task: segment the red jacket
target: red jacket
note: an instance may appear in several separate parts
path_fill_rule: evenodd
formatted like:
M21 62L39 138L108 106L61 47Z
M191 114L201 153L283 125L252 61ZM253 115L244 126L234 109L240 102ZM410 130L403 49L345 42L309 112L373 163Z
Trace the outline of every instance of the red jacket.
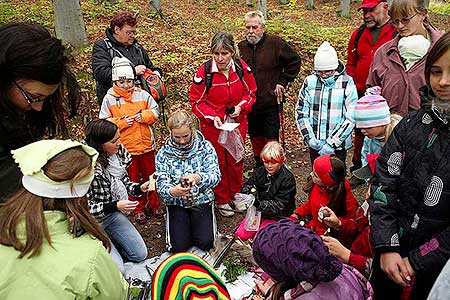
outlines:
M294 211L297 215L302 216L312 216L312 220L306 225L306 227L314 229L318 235L323 235L327 229L326 225L318 220L318 213L319 209L323 206L328 206L330 200L332 195L325 189L316 184L315 183L309 195L308 201L300 206L296 209ZM354 218L356 214L356 210L358 206L357 201L352 192L351 187L347 179L344 179L344 183L346 191L346 211L345 215L338 215L338 217L342 222L346 219Z
M382 29L377 39L376 43L374 43L369 29L366 27L360 37L356 49L354 44L359 28L352 33L347 50L347 61L346 66L347 74L354 78L358 92L360 95L364 93L366 89L366 83L370 67L376 50L385 43L393 39L396 28L389 23L382 28Z
M341 229L336 233L339 240L351 241L350 255L348 264L356 268L363 274L367 276L370 274L372 259L374 255L374 252L370 242L370 229L367 215L368 209L368 202L364 202L354 219L341 219L342 224Z
M241 123L245 120L246 116L251 110L256 98L255 94L256 90L256 83L253 75L247 64L241 59L240 61L244 70L243 80L241 81L238 74L235 70L235 64L230 68L228 78L218 70L217 65L213 59L211 64L212 84L207 94L206 92L204 64L199 68L191 85L190 92L190 104L195 115L199 118L201 123L206 122L212 125L214 117L219 116L224 122L225 113L225 109L233 106L240 105L242 110L240 115L236 118L236 122Z

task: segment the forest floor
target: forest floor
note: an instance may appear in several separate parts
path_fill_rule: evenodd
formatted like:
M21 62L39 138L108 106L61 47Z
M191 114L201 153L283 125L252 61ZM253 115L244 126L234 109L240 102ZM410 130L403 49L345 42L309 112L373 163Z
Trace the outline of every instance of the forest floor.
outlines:
M162 0L162 18L155 13L149 11L148 0L120 0L114 5L109 4L107 0L81 0L82 7L89 43L85 48L71 52L71 65L76 74L84 94L84 101L80 107L80 115L71 121L71 133L73 138L82 138L85 124L98 116L98 108L95 96L95 83L92 75L91 62L91 48L96 39L102 38L112 16L119 11L126 10L140 13L137 38L143 45L155 65L163 69L168 95L164 103L166 114L180 108L190 109L188 93L193 74L201 64L209 58L209 41L216 31L228 31L234 33L236 41L244 40L244 27L243 16L248 11L254 9L246 6L244 0ZM266 31L281 37L290 43L299 53L303 62L300 74L287 90L284 112L285 120L286 163L297 179L297 199L299 204L307 198L302 190L306 177L310 173L309 154L303 144L295 123L295 106L298 91L304 78L312 72L312 63L315 51L323 41L329 41L337 50L341 60L345 63L347 46L351 32L362 23L362 14L356 10L361 4L354 1L351 5L351 18L339 17L339 1L315 1L315 10L306 10L306 1L291 0L289 4L282 6L275 0L267 0L269 17L266 23ZM53 12L48 0L29 0L25 6L21 0L0 1L0 24L15 21L39 22L53 31ZM164 228L164 221L152 218L144 225L135 225L146 240L150 257L158 255L165 251ZM230 218L224 218L217 213L218 228L221 233L230 234L238 223L245 217L242 213ZM445 31L450 29L449 15L441 14L442 10L432 8L430 15L433 24L438 28ZM155 125L158 149L162 144L168 133L161 121ZM245 162L245 176L248 177L253 164L250 146L247 140ZM362 202L366 188L362 186L355 190L355 196ZM351 163L351 151L348 152L347 165Z

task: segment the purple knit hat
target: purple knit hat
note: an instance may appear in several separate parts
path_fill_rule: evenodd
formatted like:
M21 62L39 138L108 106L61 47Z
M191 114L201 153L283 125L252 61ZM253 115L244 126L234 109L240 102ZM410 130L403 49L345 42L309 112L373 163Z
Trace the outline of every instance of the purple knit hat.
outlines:
M356 104L354 110L355 120L355 124L357 128L370 128L384 125L388 125L390 122L390 112L388 104L386 100L383 96L379 95L375 95L369 94L359 99Z
M343 265L337 258L331 255L319 236L312 231L288 219L284 219L277 223L271 224L265 227L258 232L253 244L253 256L257 264L269 275L276 281L295 285L303 281L313 284L332 281L342 272Z

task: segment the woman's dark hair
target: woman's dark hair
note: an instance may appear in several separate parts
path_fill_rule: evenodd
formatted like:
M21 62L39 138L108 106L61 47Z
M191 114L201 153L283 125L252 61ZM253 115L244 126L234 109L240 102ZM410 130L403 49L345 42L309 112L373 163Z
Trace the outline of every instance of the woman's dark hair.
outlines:
M328 189L332 194L328 207L334 211L337 216L344 216L346 212L346 191L344 181L346 173L346 168L344 163L336 156L332 155L330 158L332 169L331 175L333 179L338 183Z
M86 196L76 198L52 199L38 196L22 188L12 197L5 203L0 205L0 244L3 245L13 247L20 252L19 258L26 256L31 257L39 255L45 238L51 246L51 237L45 219L44 211L49 210L57 210L65 212L69 221L71 234L76 237L86 232L101 241L106 249L110 249L109 239L104 231L89 211ZM80 146L63 151L48 161L46 165L42 168L47 176L51 179L58 182L70 181L71 185L90 174L92 170L91 161L91 157L84 152ZM21 239L17 228L21 222L25 222L25 239Z
M120 12L114 16L110 22L110 27L114 33L114 29L117 25L117 27L121 28L125 25L128 25L133 27L136 26L137 22L137 16L130 13L131 12L124 11Z
M9 89L13 86L15 81L22 80L33 80L48 84L59 84L58 90L44 100L42 111L29 110L21 119L26 132L20 132L19 136L12 132L7 132L10 136L2 137L5 145L13 149L24 145L45 135L52 137L57 135L68 136L68 131L66 125L65 118L75 116L81 99L80 88L75 77L68 68L68 60L65 54L65 49L60 40L54 37L41 25L22 23L13 23L0 26L0 78L0 114L12 116L18 122L22 122L16 117L19 115L11 100L8 96Z
M108 154L103 151L102 144L112 140L116 134L118 129L117 125L107 120L103 119L92 120L86 127L85 132L85 140L86 144L87 144L95 149L99 152L99 157L97 163L101 165L105 169L108 165Z
M432 65L443 55L449 50L450 50L450 34L449 32L445 34L433 45L433 46L430 50L427 57L425 65L425 79L428 86L430 86L430 77Z

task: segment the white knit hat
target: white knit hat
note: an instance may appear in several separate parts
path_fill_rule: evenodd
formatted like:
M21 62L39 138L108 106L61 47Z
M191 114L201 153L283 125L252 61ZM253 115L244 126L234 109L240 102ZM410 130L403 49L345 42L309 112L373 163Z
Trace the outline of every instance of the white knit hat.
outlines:
M338 59L336 50L327 42L323 42L318 48L314 58L314 70L317 71L324 71L333 70L337 69L338 65Z
M127 58L123 57L114 57L112 61L112 81L122 80L127 79L135 79L135 75L132 67L130 62Z

